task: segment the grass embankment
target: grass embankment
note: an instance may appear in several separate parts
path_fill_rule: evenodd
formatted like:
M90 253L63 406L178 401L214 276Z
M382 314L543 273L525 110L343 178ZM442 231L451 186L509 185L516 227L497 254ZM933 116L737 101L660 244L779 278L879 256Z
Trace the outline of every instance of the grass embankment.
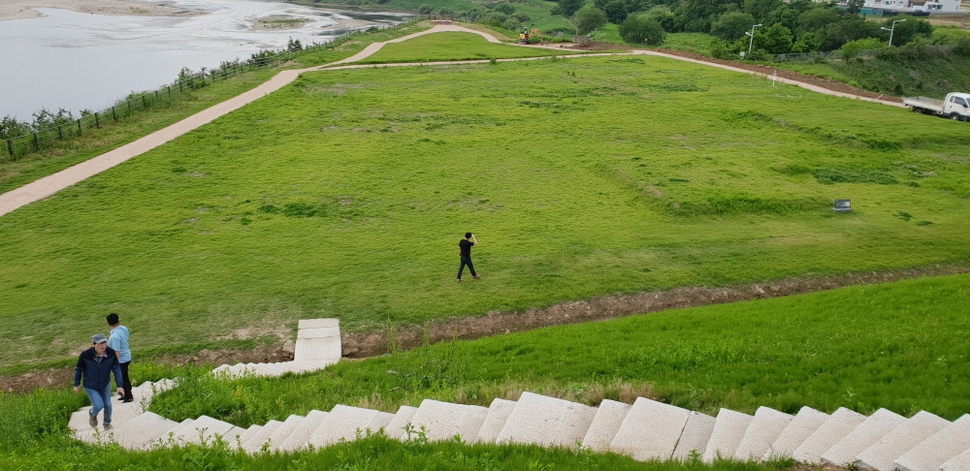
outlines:
M487 406L496 396L515 400L523 389L596 405L604 398L626 401L641 395L713 415L722 407L752 413L761 405L794 414L805 405L830 413L842 406L867 414L883 407L908 416L925 409L953 421L970 409L967 392L970 388L970 349L964 340L970 332L970 322L962 312L970 302L970 274L836 290L789 297L663 312L596 323L555 327L471 341L459 341L356 362L342 362L321 373L270 379L247 378L229 382L193 375L179 388L156 398L151 409L176 421L206 414L244 426L330 408L341 403L395 412L401 404L417 406L425 398Z
M914 126L925 118L900 109L825 96L749 76L661 58L586 58L461 66L342 70L307 74L288 87L147 154L0 219L2 319L10 338L31 340L0 348L5 365L61 359L85 345L90 334L103 329L104 312L118 311L133 330L136 348L158 348L273 335L290 336L298 318L337 316L348 331L515 310L604 295L700 285L717 285L967 260L970 180L963 123L939 120L934 127ZM480 234L474 257L485 279L455 286L456 242L467 229ZM853 198L853 214L832 214L833 199Z
M176 105L138 113L130 118L117 122L105 121L101 129L88 131L81 137L68 139L52 147L47 147L13 161L6 160L0 161L0 194L9 191L119 147L256 87L278 73L281 69L262 69L229 78L186 93ZM319 49L306 52L287 64L288 68L304 68L340 60L355 54L371 43L393 39L427 29L433 25L429 22L402 25L395 28L354 36L332 49Z

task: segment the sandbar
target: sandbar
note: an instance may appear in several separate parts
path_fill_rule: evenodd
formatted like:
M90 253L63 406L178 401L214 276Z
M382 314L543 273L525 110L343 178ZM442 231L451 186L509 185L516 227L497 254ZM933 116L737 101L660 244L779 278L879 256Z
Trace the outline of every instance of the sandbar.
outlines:
M202 11L174 7L164 2L156 2L125 0L0 0L0 21L7 20L33 18L43 16L36 8L48 8L65 9L80 13L104 15L152 16L170 16L175 17L201 15Z

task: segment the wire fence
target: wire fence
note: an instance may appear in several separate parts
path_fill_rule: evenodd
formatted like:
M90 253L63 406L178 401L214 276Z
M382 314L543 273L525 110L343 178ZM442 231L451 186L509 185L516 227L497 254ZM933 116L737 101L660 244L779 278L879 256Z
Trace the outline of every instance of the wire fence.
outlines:
M809 62L819 60L844 59L845 54L840 50L834 50L836 51L803 53L777 54L772 56L774 62ZM860 50L852 56L857 57L868 58L875 57L876 50Z
M223 62L219 67L208 70L204 68L198 72L190 72L186 68L174 82L151 91L130 94L109 107L94 112L82 111L80 119L67 114L51 114L48 118L53 124L38 129L36 125L24 125L27 132L17 136L5 138L5 152L0 151L0 161L15 161L28 154L52 147L71 139L80 137L111 123L126 119L140 112L175 106L187 97L189 93L221 80L226 80L239 74L259 69L276 67L306 52L326 48L332 49L355 36L369 32L410 24L421 19L416 17L397 25L372 26L363 30L356 30L329 41L276 52L265 51L243 61Z

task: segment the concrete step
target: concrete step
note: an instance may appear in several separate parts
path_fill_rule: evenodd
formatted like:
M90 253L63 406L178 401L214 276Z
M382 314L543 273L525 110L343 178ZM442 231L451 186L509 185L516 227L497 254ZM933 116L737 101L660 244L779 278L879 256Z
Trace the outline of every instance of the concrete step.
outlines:
M604 452L610 450L610 445L617 434L628 412L632 407L630 404L604 399L600 404L588 430L583 440L583 447L591 450L595 452Z
M342 355L342 351L341 340L339 336L330 336L328 337L302 338L297 339L295 348L294 361L336 361L340 359Z
M290 415L281 425L269 438L270 450L280 450L281 446L302 423L305 419L305 416L295 415Z
M705 414L697 412L691 412L671 459L686 461L694 454L701 457L705 453L707 445L713 432L716 422L715 418Z
M328 413L323 411L312 410L300 424L289 436L285 441L281 442L278 448L282 451L289 451L302 450L307 448L308 440L311 433L318 428Z
M376 432L388 425L393 418L394 414L338 404L334 407L308 439L308 443L316 447L325 447L343 440L348 441L354 441L358 436Z
M645 398L639 397L634 403L626 415L609 447L611 451L627 455L639 461L656 460L667 460L672 456L678 441L690 415L690 411L674 406Z
M772 445L792 421L794 416L766 407L759 407L739 444L734 456L736 460L745 461L752 460L759 461L768 453Z
M970 471L970 450L966 450L960 454L950 459L940 467L940 471Z
M339 326L339 319L322 319L300 320L295 348L294 361L339 361L342 355L342 347Z
M943 464L970 448L970 415L965 414L958 419L901 456L895 462L895 466L902 471L938 471Z
M104 434L109 437L107 441L112 441L127 449L134 450L158 447L167 442L167 436L170 431L180 424L176 422L165 418L151 412L145 412L126 423L116 427L111 431Z
M339 327L339 319L335 318L320 318L318 319L307 319L299 320L298 325L298 331L306 329L314 329L332 327Z
M829 418L829 415L806 406L801 408L789 424L772 444L762 458L765 461L777 458L784 458L791 457L794 451L803 443Z
M275 377L280 376L288 371L285 367L277 363L260 363L255 366L254 373L256 376Z
M791 454L795 460L808 463L817 464L821 462L821 456L853 431L858 426L867 420L865 416L845 408L839 408L810 436Z
M509 443L534 444L546 446L574 447L583 440L595 415L596 409L582 404L527 392L523 392L498 437L495 443Z
M386 433L390 438L403 441L407 439L406 428L410 426L411 420L413 416L417 411L417 407L410 406L401 406L395 415L385 428Z
M265 424L257 432L253 434L245 441L241 443L241 447L246 453L251 454L259 453L265 449L268 450L270 446L269 439L272 434L282 425L282 421L271 420Z
M240 443L240 437L247 430L237 426L234 426L221 436L222 440L231 448L239 448Z
M895 460L911 449L950 424L950 422L928 412L921 411L892 431L877 442L859 454L856 458L862 467L868 469L875 469L881 471L895 471Z
M906 421L905 417L885 409L879 409L828 450L823 453L820 459L820 463L842 466L853 463L857 455L870 446L877 442L886 435Z
M495 398L490 405L487 416L480 429L475 442L480 443L494 444L496 441L509 416L514 409L516 402L499 398Z
M705 463L711 463L719 458L729 459L733 457L748 427L753 419L753 416L722 408L717 415L714 428L702 458Z
M425 436L431 442L452 440L457 435L464 442L469 443L475 441L488 413L488 408L472 405L457 404L433 400L424 399L411 419L411 424L415 429L425 431Z
M254 424L240 433L235 444L239 449L244 450L243 445L247 442L254 436L261 431L263 427L262 425Z

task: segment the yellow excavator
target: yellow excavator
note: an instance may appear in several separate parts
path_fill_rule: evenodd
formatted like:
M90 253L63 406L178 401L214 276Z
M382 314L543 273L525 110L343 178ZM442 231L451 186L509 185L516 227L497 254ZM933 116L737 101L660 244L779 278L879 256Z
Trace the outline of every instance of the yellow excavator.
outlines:
M539 30L534 28L530 29L526 27L519 35L519 43L527 44L532 43L538 43L543 33Z

